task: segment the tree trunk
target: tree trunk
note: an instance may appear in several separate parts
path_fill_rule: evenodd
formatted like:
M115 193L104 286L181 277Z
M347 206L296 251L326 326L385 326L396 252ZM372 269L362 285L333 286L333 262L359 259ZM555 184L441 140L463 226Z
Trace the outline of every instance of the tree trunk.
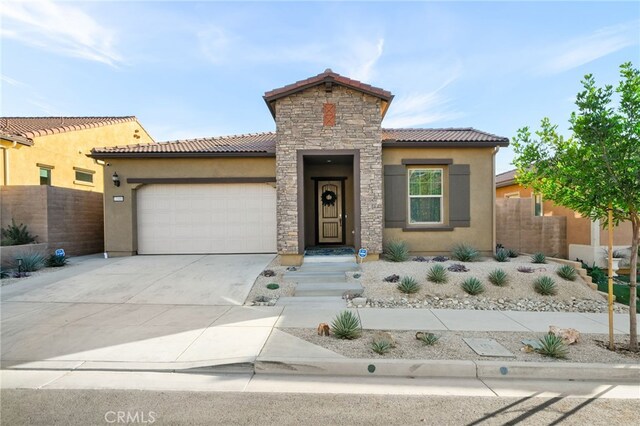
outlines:
M629 307L630 325L630 340L629 349L634 352L638 352L637 323L636 307L637 287L637 273L638 249L640 226L640 217L636 214L632 216L632 232L633 236L631 249L630 264L630 281L629 285L630 291Z

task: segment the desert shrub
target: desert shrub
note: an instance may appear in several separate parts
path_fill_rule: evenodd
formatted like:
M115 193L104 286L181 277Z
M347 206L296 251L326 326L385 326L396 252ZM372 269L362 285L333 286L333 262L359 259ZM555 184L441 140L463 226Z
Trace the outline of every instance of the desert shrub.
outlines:
M451 257L459 261L466 262L472 262L478 260L480 254L477 249L469 245L465 244L458 244L452 248Z
M407 243L403 241L392 241L385 244L384 251L385 259L392 262L403 262L408 260L409 256L409 249Z
M569 265L564 265L559 268L556 272L558 276L565 280L571 281L575 281L577 277L577 272L573 266Z
M431 267L427 273L427 277L428 281L435 283L446 283L448 279L448 274L446 268L440 264L436 264Z
M492 271L491 271L488 276L488 280L494 285L501 287L506 286L509 280L508 274L502 269L496 269Z
M68 262L67 256L63 255L59 255L53 254L48 257L46 261L46 265L49 267L61 267L65 266Z
M542 295L555 295L557 292L557 287L555 281L551 278L547 276L543 276L538 278L534 282L534 288L536 292Z
M449 260L449 258L445 256L436 256L432 258L432 261L437 262L445 262Z
M411 294L417 293L421 287L415 278L411 277L403 277L398 284L397 287L402 293Z
M0 230L1 240L1 246L7 246L29 244L35 242L37 236L31 235L27 229L27 226L21 223L20 225L16 225L14 220L12 218L11 224L6 227Z
M331 331L337 338L351 340L358 338L361 334L361 327L359 317L351 311L346 310L337 315L331 325Z
M532 263L539 264L545 264L546 262L546 257L543 253L539 252L532 255L531 258Z
M279 288L280 287L279 284L275 283L271 282L273 283L268 283L266 286L267 289L271 290L275 290Z
M8 278L9 276L9 271L1 267L0 268L0 279Z
M554 358L566 358L568 353L568 347L564 342L562 338L552 334L548 334L544 336L539 340L540 348L537 349L537 352L543 355Z
M371 342L370 347L374 352L379 354L382 355L386 354L392 347L391 343L388 341L384 339L376 339Z
M419 340L426 346L431 346L438 342L439 338L439 336L429 332L425 333L421 333L418 337L418 341Z
M466 279L461 283L462 289L467 293L471 295L477 295L483 293L485 290L484 286L480 280L474 277L470 277Z
M510 249L505 249L507 252L510 258L516 258L520 255L519 254L516 250Z
M46 262L44 256L38 253L31 253L23 255L19 258L22 260L22 265L18 269L18 258L14 259L15 270L19 269L24 272L33 272L43 268Z
M504 249L499 249L494 256L494 259L499 262L506 262L510 261L510 259L508 251Z

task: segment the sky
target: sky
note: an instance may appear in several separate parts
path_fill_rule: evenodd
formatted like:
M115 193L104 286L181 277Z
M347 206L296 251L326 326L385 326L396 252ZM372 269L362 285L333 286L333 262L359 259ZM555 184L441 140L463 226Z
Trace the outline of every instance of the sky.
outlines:
M344 75L390 91L395 95L382 127L470 127L512 138L523 125L536 128L542 117L548 117L568 136L568 120L585 74L592 73L599 84L617 84L620 64L629 61L640 67L640 2L247 2L91 1L57 2L46 0L19 2L3 0L0 10L0 114L4 116L112 116L135 115L156 141L218 136L275 130L275 124L262 98L264 92L321 73L327 68ZM497 157L497 172L510 170L513 156L512 148L502 148Z

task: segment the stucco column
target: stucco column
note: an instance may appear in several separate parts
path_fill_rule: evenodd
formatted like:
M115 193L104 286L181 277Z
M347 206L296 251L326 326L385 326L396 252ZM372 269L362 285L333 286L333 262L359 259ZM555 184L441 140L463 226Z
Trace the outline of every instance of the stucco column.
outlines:
M596 220L591 222L591 232L590 245L593 247L599 247L600 245L600 231L601 229L600 220Z

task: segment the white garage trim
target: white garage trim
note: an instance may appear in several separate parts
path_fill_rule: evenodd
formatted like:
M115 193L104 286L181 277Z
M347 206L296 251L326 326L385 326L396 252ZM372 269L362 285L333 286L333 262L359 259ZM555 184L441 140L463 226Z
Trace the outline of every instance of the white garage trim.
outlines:
M156 184L143 186L137 190L137 220L138 254L188 254L275 253L277 249L276 238L276 191L273 185L262 183L227 183L223 184Z

